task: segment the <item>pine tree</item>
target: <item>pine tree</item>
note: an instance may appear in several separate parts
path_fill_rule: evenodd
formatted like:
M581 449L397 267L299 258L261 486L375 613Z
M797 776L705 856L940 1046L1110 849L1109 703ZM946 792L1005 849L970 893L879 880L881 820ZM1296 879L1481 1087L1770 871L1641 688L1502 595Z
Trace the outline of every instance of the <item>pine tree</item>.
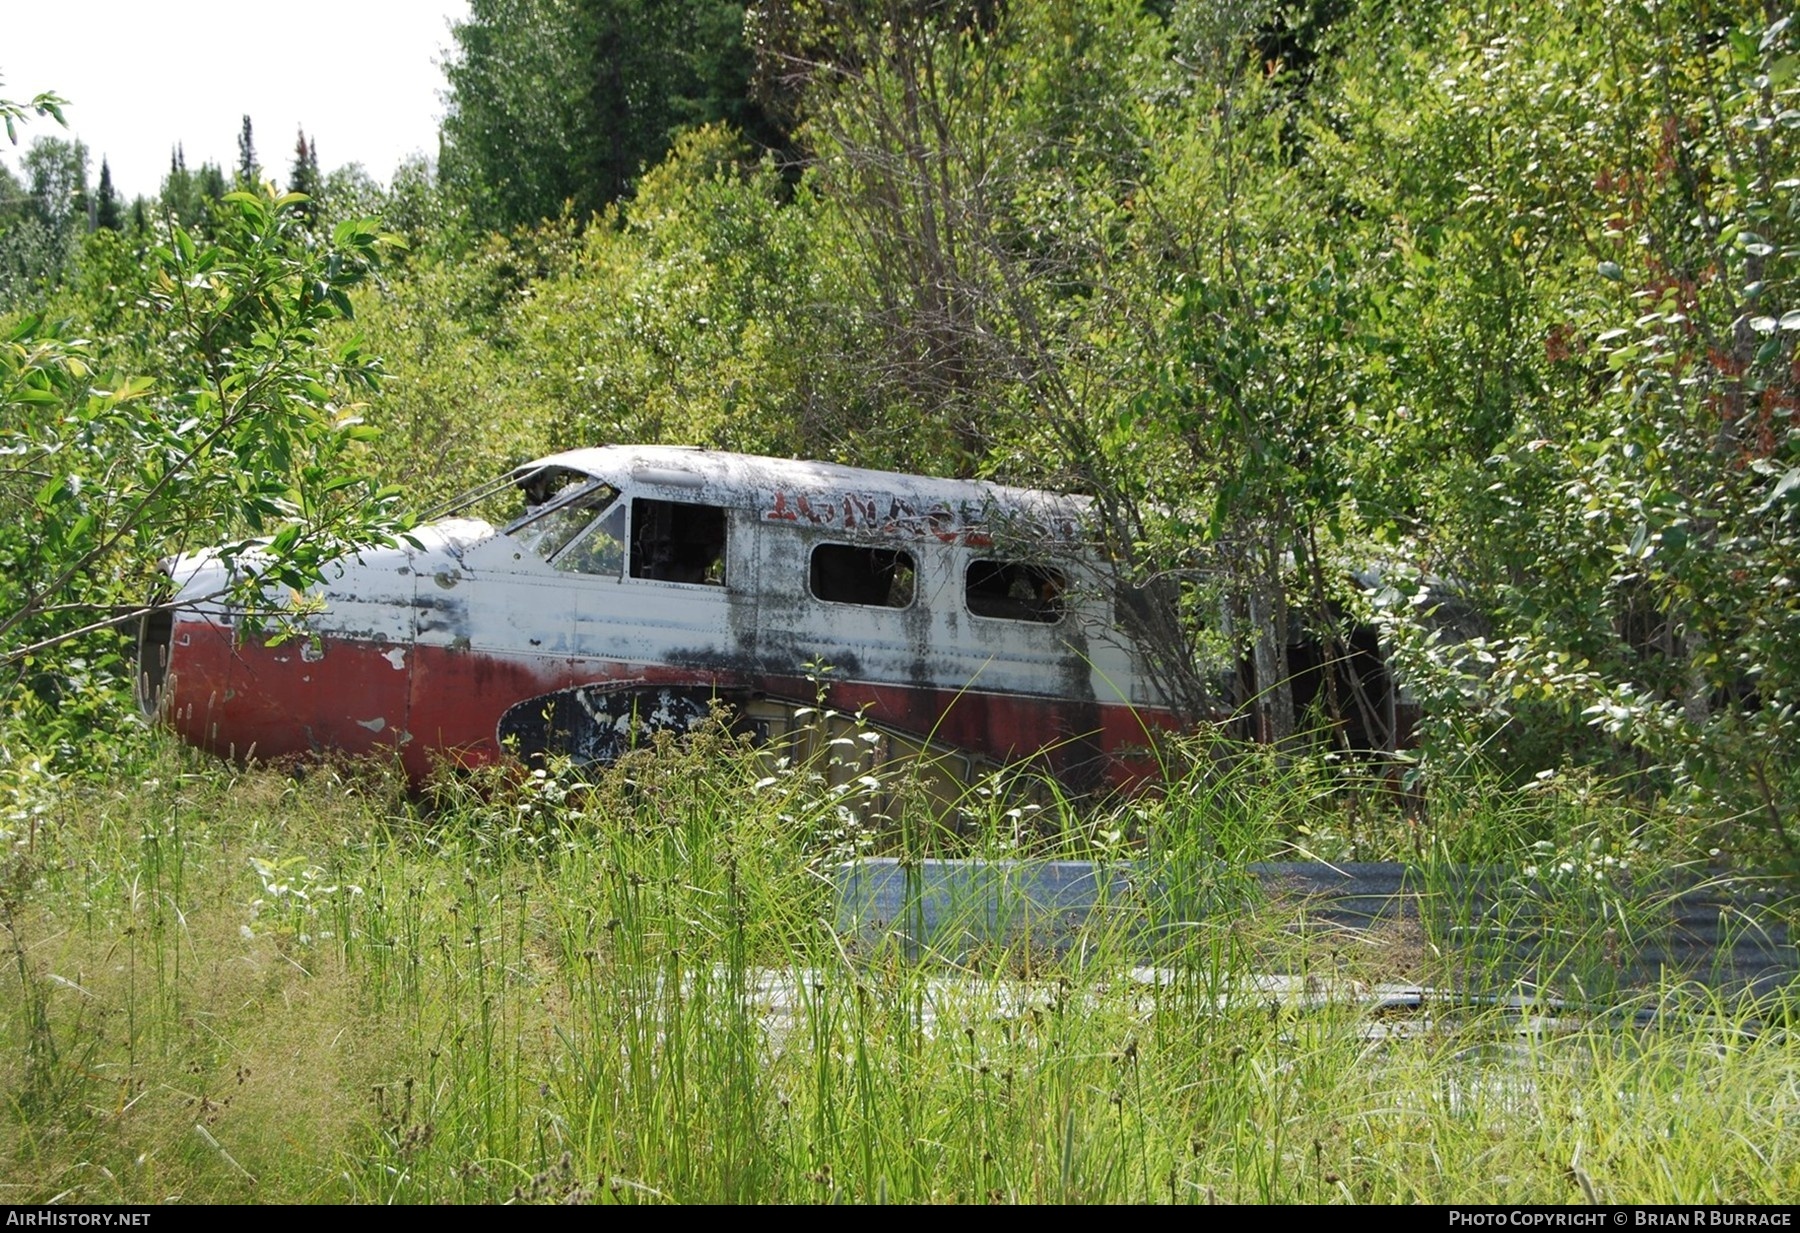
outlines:
M221 168L215 163L205 163L197 175L197 202L203 209L206 202L217 202L223 198L227 190L225 179Z
M192 179L185 165L185 153L181 144L171 147L171 159L168 173L164 180L160 196L160 203L164 211L179 221L189 221L192 217Z
M116 231L122 230L123 224L119 202L112 181L108 161L103 157L97 189L95 228Z
M288 186L289 191L305 194L309 199L302 210L309 226L316 226L321 214L321 196L324 185L320 175L315 142L310 142L302 127L298 132Z
M178 146L172 159L170 172L164 184L161 196L162 205L187 227L205 230L209 203L219 201L227 191L225 178L218 164L204 162L198 172L190 172L186 165L184 148Z
M253 186L259 183L261 178L261 170L255 150L251 117L246 113L242 118L241 130L237 140L239 155L237 178L240 186Z

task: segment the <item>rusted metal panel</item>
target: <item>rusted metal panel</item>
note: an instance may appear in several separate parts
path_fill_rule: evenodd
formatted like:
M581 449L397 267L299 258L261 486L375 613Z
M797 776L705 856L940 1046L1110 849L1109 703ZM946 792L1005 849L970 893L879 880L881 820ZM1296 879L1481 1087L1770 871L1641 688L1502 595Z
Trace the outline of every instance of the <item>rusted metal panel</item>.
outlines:
M680 726L699 713L701 698L798 706L826 700L912 742L964 751L986 765L1032 760L1080 787L1134 782L1147 772L1140 752L1148 734L1175 726L1172 714L1154 706L1115 625L1100 563L1084 555L1082 499L1000 486L681 448L612 446L558 454L518 468L511 478L535 505L505 528L464 516L424 525L405 547L371 550L337 563L309 601L301 638L277 645L243 634L240 616L205 598L223 589L225 570L210 553L181 558L171 569L180 590L175 620L145 633L146 653L168 659L144 697L189 739L221 753L273 757L311 750L395 748L415 776L441 756L477 763L501 756L506 742L597 758L617 749L627 727ZM910 596L813 593L813 552L831 547L879 551L887 568L909 570ZM976 576L1021 592L972 606L967 587Z

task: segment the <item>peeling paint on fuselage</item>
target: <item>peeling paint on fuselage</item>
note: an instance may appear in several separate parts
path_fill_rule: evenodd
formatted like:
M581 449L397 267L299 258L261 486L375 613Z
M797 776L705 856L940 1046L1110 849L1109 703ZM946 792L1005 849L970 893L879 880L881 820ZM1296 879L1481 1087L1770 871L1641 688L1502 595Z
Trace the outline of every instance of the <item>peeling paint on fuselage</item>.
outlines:
M1145 772L1140 752L1150 732L1174 726L1173 716L1153 704L1115 622L1098 564L1082 556L1080 500L1018 489L677 448L608 447L552 456L514 472L522 486L547 468L598 481L618 494L605 510L702 505L723 511L722 584L634 576L639 527L629 528L609 573L569 567L562 552L538 555L528 524L508 532L476 519L454 519L422 526L407 546L370 550L335 564L303 622L300 661L241 632L232 612L199 598L220 589L224 568L205 554L180 559L173 571L189 604L176 612L166 681L154 702L187 739L220 752L273 757L328 746L356 752L392 748L416 777L445 757L468 763L497 759L537 706L545 724L612 726L568 738L593 750L614 749L619 717L672 708L664 727L692 721L699 698L813 700L823 687L828 704L895 732L1001 763L1034 759L1078 788L1132 782ZM1001 619L972 613L964 591L972 562L998 558L1051 562L1067 583L1056 619ZM818 598L809 583L811 555L822 545L872 546L910 561L912 593L902 606Z

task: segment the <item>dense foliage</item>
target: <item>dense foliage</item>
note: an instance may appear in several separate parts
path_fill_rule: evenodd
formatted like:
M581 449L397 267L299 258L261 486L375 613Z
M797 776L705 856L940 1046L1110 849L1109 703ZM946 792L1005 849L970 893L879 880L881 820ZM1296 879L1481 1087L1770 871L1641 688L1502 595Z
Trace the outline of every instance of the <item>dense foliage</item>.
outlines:
M303 198L242 190L225 196L208 215L210 234L196 237L171 217L155 233L127 237L98 226L85 243L82 272L89 328L101 327L98 340L43 311L18 316L0 334L0 651L8 702L29 709L41 704L51 732L77 744L118 700L108 688L125 675L105 636L135 618L162 593L155 566L165 553L216 546L227 562L247 564L239 576L246 593L269 582L303 593L322 564L363 543L386 541L402 524L391 492L372 482L361 443L371 435L352 399L373 389L380 367L357 343L328 343L321 331L353 312L348 293L370 276L386 241L370 222L342 222L326 244L307 231Z
M1518 779L1576 764L1747 822L1745 846L1786 845L1800 788L1791 712L1800 699L1800 451L1795 434L1800 238L1800 29L1773 5L1579 0L1530 6L1067 1L1008 6L945 0L674 5L480 0L455 34L443 165L401 169L390 188L319 172L303 136L292 178L318 190L326 222L372 207L412 245L384 286L353 292L360 333L394 378L368 406L371 470L419 506L530 451L602 440L674 440L1065 487L1095 495L1120 578L1185 611L1185 625L1151 631L1168 694L1196 715L1239 704L1273 740L1318 726L1272 689L1221 693L1216 663L1242 657L1259 685L1288 675L1287 649L1304 629L1332 647L1348 613L1381 622L1427 712L1424 782L1480 761ZM130 353L142 324L134 261L168 242L78 226L86 154L48 138L33 150L33 187L0 183L0 243L10 304L103 354ZM157 214L201 235L231 229L245 203L219 205L177 156ZM135 421L190 440L181 420L139 413Z
M477 225L500 229L536 223L568 210L582 218L625 195L646 169L660 160L681 128L722 120L765 140L777 136L749 95L749 52L742 38L743 6L730 0L473 0L468 20L454 27L457 54L445 65L451 88L451 109L443 124L445 179L464 195Z

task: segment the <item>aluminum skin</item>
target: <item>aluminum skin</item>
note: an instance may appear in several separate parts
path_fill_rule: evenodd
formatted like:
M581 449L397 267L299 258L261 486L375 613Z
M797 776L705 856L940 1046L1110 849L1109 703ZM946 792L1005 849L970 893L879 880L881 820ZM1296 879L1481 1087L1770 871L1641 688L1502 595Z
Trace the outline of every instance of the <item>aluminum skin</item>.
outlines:
M602 762L659 729L688 727L718 702L734 709L754 736L767 737L767 715L819 702L918 745L968 755L972 767L1031 763L1080 791L1134 785L1154 771L1145 750L1154 734L1176 724L1156 701L1116 620L1102 565L1082 544L1083 500L1023 489L677 447L608 446L560 453L519 467L508 478L525 511L504 524L457 516L421 525L406 544L338 560L304 603L297 633L283 641L247 631L243 613L219 599L232 578L214 553L187 554L167 564L175 591L169 610L144 622L140 647L139 703L195 744L226 756L270 759L325 750L395 754L416 781L445 759L468 766L547 752Z

